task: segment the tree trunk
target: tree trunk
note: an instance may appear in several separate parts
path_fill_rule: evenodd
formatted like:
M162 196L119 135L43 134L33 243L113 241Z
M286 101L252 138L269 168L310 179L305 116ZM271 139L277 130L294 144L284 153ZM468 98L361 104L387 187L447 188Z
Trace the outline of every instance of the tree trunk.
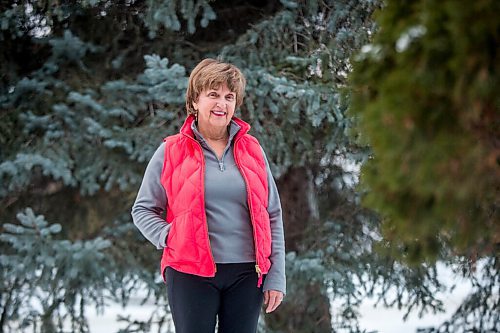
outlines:
M288 293L283 304L273 313L265 316L265 321L268 328L275 332L320 333L332 332L329 298L326 293L326 286L320 283L307 282L304 286L288 286ZM306 228L312 224L318 224L318 217L316 203L314 197L312 176L305 167L290 169L277 183L279 190L282 204L287 252L294 251L300 254L307 247Z

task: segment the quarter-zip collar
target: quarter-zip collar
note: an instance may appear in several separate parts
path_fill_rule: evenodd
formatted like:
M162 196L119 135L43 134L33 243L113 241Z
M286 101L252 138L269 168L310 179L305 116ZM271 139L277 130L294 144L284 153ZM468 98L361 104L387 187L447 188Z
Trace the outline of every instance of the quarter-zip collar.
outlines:
M231 120L229 127L229 136L228 141L225 147L222 155L220 159L219 158L210 146L202 135L198 130L195 122L191 122L191 128L197 141L198 141L203 148L211 152L217 160L219 165L219 169L221 172L225 171L224 156L225 158L226 153L231 146L234 136L238 133L241 128L240 126Z
M226 148L231 145L231 143L236 134L240 131L241 127L232 120L231 121L229 127L229 135L228 142L226 146ZM197 139L204 147L208 147L208 145L205 139L202 135L198 130L195 122L191 122L191 128L193 132L195 139Z
M230 123L230 142L233 138L235 140L244 135L250 130L251 126L244 121L234 116L233 116ZM193 115L189 115L186 119L183 125L180 130L180 134L181 133L194 139L197 139L192 125L195 123L195 118Z

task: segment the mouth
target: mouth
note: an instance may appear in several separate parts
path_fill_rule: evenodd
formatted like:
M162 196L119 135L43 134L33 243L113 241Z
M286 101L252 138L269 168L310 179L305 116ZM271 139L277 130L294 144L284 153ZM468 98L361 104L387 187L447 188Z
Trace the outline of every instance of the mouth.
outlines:
M222 111L218 111L212 110L211 113L212 114L218 117L222 117L226 116L227 112Z

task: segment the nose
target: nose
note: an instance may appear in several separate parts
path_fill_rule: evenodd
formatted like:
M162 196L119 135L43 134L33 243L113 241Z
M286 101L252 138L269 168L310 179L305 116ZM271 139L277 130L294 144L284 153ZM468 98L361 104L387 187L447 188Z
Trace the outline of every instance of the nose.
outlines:
M220 99L216 101L216 104L217 106L223 108L224 110L227 106L226 102L222 99Z

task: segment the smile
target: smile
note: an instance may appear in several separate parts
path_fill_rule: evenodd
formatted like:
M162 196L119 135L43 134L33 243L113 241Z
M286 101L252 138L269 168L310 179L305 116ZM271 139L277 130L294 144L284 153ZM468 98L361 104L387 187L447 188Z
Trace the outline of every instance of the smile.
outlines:
M226 112L222 111L211 111L212 114L216 116L221 117L226 115Z

